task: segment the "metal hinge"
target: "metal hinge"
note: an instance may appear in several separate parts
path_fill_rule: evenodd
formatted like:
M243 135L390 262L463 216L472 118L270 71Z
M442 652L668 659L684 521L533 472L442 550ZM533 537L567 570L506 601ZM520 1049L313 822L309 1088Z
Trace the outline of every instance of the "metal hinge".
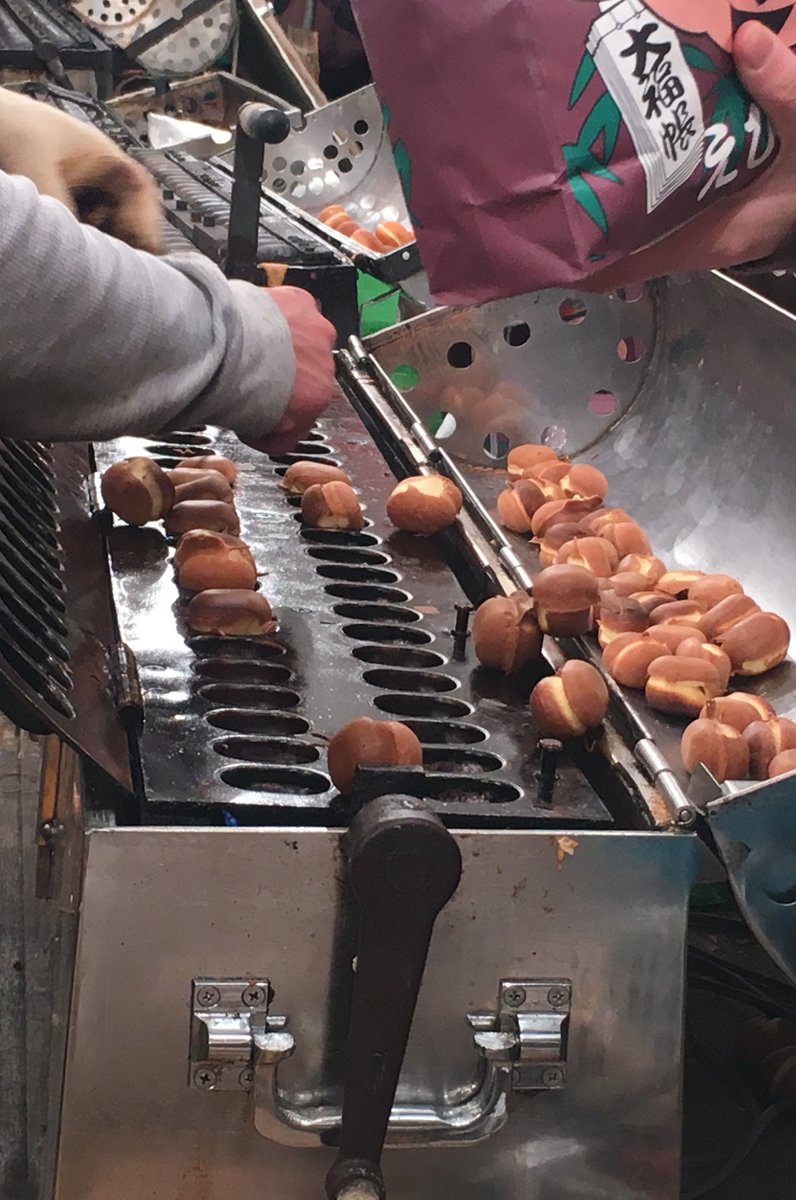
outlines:
M470 1014L468 1019L475 1031L475 1041L482 1055L490 1062L513 1063L512 1080L515 1091L559 1089L565 1086L566 1076L567 1037L572 995L571 981L566 979L536 980L503 979L500 983L497 1012Z

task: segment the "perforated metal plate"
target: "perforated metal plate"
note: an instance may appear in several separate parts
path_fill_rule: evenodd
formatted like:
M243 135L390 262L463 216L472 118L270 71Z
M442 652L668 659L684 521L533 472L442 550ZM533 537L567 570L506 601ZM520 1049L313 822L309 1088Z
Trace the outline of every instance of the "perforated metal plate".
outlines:
M72 8L88 25L98 30L110 41L126 51L155 76L188 76L204 70L219 58L229 46L237 23L236 9L232 0L73 0Z
M656 301L651 293L637 288L609 297L550 291L462 310L437 309L368 339L368 346L429 428L448 450L472 463L493 466L501 464L512 444L539 440L571 455L581 453L621 419L638 393L654 355L656 338Z

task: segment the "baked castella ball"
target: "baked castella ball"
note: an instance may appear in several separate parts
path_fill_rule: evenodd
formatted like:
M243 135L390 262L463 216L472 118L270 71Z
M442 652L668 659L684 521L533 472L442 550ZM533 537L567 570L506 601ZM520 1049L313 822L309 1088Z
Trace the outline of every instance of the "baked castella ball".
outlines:
M222 474L230 484L234 484L238 473L236 464L226 456L210 454L187 457L181 461L181 469L206 470L213 470Z
M454 523L462 507L463 499L460 491L449 479L440 475L408 477L398 483L387 500L386 509L390 521L399 529L423 535L431 535L446 528Z
M364 717L351 721L334 735L328 746L328 766L331 779L337 789L344 794L350 793L356 769L361 766L383 767L390 766L413 766L422 765L423 756L421 744L413 731L401 723L389 720L379 721Z
M351 479L345 471L338 467L323 462L313 461L300 461L289 465L283 477L281 486L289 493L295 495L303 495L310 486L334 482L342 482L351 485Z
M101 482L101 492L104 502L113 513L129 524L139 526L161 518L171 509L175 501L175 488L166 474L153 459L141 456L129 458L114 464L104 472Z
M534 582L534 603L539 624L543 632L555 636L576 636L589 631L593 627L594 609L599 597L599 589L596 577L584 567L567 564L562 564L549 567L540 572Z
M742 734L733 727L714 720L699 718L687 727L681 740L681 755L685 769L691 774L701 762L720 784L728 780L740 780L746 778L749 768L749 750Z
M197 530L207 530L238 535L240 528L238 513L232 504L217 500L186 500L175 504L164 520L167 533L180 535Z
M507 674L512 674L522 670L541 656L543 637L535 614L532 598L522 591L518 591L509 596L496 596L484 602L477 610L472 625L473 649L481 665L500 670Z
M531 712L543 737L568 738L579 736L601 724L607 712L609 696L605 682L595 667L579 660L570 660L555 675L541 680L535 687L530 699Z
M193 531L181 537L174 560L179 586L187 591L199 592L211 589L254 589L257 581L257 567L248 546L239 538L210 531Z
M241 589L209 589L196 594L187 606L186 621L193 632L223 636L260 636L272 633L277 625L269 602L262 593Z
M310 485L303 494L301 506L302 520L309 526L319 528L361 530L364 526L364 517L356 494L350 485L342 481L333 481L325 483Z

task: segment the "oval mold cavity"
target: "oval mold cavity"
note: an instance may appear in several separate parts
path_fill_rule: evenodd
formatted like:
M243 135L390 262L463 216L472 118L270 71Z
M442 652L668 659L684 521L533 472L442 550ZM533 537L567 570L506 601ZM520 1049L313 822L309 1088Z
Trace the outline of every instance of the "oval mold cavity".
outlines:
M369 645L354 647L353 656L364 662L381 666L417 669L428 669L444 665L446 661L443 656L433 651L418 649L409 646ZM403 635L406 631L398 630L397 633Z
M269 737L284 737L306 734L310 728L309 722L302 718L292 714L276 712L261 712L251 709L226 708L212 711L205 715L205 719L211 726L225 731Z
M188 645L196 653L202 657L218 654L233 657L238 660L244 659L262 661L276 658L285 654L285 649L280 643L230 636L199 635L188 639Z
M348 582L360 584L371 583L379 583L392 584L399 580L400 576L393 571L373 567L352 565L348 566L335 564L322 564L315 567L318 575L324 578L344 582Z
M487 740L487 732L478 726L462 722L450 722L442 720L426 720L406 719L403 723L414 732L422 744L441 747L476 744Z
M327 594L336 598L353 600L370 601L383 601L394 604L407 602L412 598L408 593L400 589L366 584L340 583L326 586L324 590Z
M318 795L330 790L331 784L326 776L318 772L305 770L295 767L269 767L252 765L223 768L218 777L228 786L242 790L262 793L290 795Z
M408 694L402 693L388 693L376 697L373 702L377 708L392 715L425 718L447 719L468 716L474 711L471 705L463 701L446 697Z
M212 749L221 756L249 762L276 765L299 765L317 762L320 757L320 752L316 747L288 738L271 738L236 736L213 741Z
M300 698L295 692L286 689L248 684L214 683L199 688L198 693L200 697L211 702L232 707L253 707L257 709L270 710L289 709L299 704Z
M385 690L406 692L416 694L433 694L452 691L458 687L457 681L449 676L408 669L377 668L365 672L363 677L368 684Z
M487 752L453 748L446 746L425 748L423 754L423 763L427 770L435 773L476 775L501 769L504 765L503 760L496 755Z
M235 684L252 683L275 685L289 682L292 672L285 666L243 658L239 659L224 656L214 659L200 659L194 665L195 672L204 681L223 681Z

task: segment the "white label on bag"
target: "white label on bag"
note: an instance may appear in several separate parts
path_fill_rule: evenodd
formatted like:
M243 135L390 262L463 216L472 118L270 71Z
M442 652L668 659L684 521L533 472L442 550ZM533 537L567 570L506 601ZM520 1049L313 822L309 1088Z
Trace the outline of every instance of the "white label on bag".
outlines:
M637 0L603 0L603 13L592 25L587 42L587 47L626 123L647 179L647 211L651 212L687 181L702 160L705 132L701 100L698 88L675 31Z

